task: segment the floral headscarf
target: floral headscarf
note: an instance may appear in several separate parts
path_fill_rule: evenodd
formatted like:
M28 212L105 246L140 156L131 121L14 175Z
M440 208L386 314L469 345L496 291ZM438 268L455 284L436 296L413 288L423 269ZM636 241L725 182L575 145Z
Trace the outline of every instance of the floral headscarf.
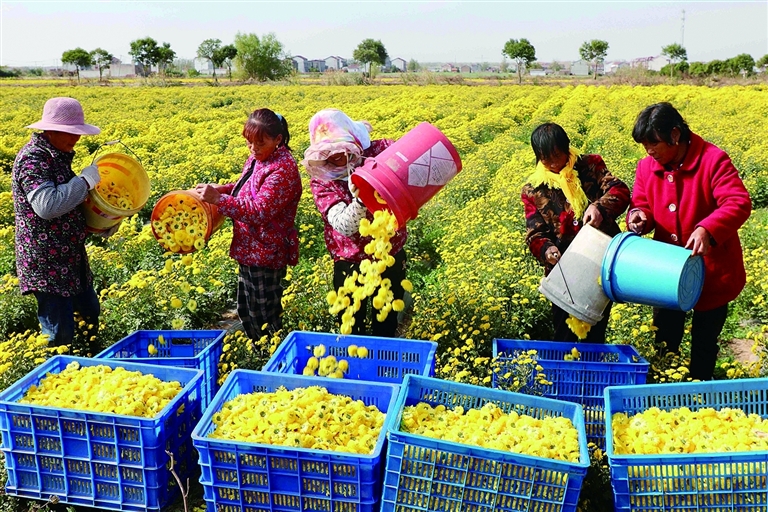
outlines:
M315 114L309 122L310 145L305 152L302 163L307 170L311 177L326 180L332 180L346 178L351 169L361 164L363 151L369 148L371 143L370 138L371 125L365 121L354 121L343 112L337 109L324 109ZM328 163L327 158L338 153L347 154L348 164L346 168L338 167Z

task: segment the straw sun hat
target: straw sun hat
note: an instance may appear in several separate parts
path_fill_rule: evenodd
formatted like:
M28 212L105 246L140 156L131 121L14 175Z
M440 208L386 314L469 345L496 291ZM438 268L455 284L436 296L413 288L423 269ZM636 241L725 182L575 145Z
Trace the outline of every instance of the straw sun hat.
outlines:
M83 110L81 105L76 99L65 97L56 97L48 100L44 106L42 119L39 121L26 127L43 130L56 131L79 135L95 135L99 134L101 130L96 126L85 123Z

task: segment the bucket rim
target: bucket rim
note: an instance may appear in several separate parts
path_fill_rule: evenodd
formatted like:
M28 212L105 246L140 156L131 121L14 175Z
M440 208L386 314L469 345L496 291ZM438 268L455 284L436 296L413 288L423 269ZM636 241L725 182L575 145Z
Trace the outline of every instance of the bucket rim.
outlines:
M601 266L601 284L604 292L612 302L619 303L624 303L617 299L613 291L613 284L610 278L617 254L620 247L626 239L639 236L638 234L630 231L626 231L614 236L605 252Z

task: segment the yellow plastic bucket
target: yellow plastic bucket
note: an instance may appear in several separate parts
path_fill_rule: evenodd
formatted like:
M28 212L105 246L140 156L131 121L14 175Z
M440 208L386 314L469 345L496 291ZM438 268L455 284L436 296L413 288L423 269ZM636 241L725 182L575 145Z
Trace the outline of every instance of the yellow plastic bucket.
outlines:
M95 233L104 232L121 222L124 218L138 213L146 203L150 195L150 185L148 175L139 161L128 155L121 153L108 153L97 157L94 161L98 168L101 179L100 183L90 192L84 203L84 211L88 232Z

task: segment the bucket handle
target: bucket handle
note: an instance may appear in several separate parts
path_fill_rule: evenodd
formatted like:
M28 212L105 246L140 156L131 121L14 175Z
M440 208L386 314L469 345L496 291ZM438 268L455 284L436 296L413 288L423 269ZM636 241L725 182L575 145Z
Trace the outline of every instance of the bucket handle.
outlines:
M116 144L120 144L126 149L138 160L139 164L143 165L139 157L126 145L119 139L115 139L117 140L108 141L100 145L97 149L93 154L93 158L91 164L95 163L96 155L103 147L107 146L111 146Z

